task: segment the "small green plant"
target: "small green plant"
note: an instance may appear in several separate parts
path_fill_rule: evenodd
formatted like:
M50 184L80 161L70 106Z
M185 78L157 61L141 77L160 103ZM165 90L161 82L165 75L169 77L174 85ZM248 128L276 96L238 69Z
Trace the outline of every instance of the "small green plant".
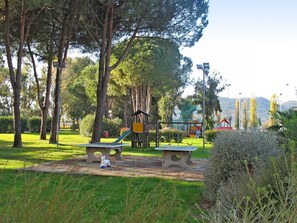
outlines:
M210 156L207 168L205 172L205 190L204 194L207 199L215 203L219 190L235 172L245 171L245 161L248 165L251 172L255 168L261 163L265 162L278 153L278 144L275 135L270 132L256 131L224 131L217 135L210 153Z

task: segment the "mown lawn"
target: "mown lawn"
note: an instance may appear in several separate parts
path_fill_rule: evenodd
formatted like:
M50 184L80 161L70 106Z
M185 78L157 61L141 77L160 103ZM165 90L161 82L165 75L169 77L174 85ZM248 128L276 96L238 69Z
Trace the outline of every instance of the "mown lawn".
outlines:
M202 193L203 184L198 182L187 182L175 180L169 180L154 178L131 178L117 177L83 176L64 174L55 174L37 173L16 171L16 169L33 164L76 157L85 155L85 148L76 145L89 142L90 138L82 137L77 132L61 131L59 139L60 145L49 144L47 140L39 140L39 134L22 134L23 148L11 148L13 140L13 134L0 134L0 217L2 222L9 222L60 221L64 218L64 222L138 222L192 222L199 212L196 206ZM123 154L162 156L159 151L155 151L153 147L146 149L138 149L126 147ZM194 153L193 157L207 158L208 153L200 149ZM190 139L192 144L202 148L202 140ZM115 139L105 139L102 141L112 141Z

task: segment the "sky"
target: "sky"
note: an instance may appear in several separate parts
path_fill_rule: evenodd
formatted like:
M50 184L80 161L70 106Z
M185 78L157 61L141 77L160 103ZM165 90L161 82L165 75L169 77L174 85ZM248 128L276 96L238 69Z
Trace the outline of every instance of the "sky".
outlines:
M233 98L254 97L262 97L270 99L273 94L277 95L281 103L290 100L297 100L295 90L297 83L297 0L284 0L280 1L274 0L209 0L209 12L208 17L209 23L203 32L203 36L195 46L181 50L182 54L191 58L194 64L192 77L196 79L199 77L202 78L202 71L196 70L196 64L201 64L207 61L210 65L210 72L216 71L220 73L226 81L225 82L232 85L224 91L220 93L220 96ZM186 94L193 92L193 88L187 88Z

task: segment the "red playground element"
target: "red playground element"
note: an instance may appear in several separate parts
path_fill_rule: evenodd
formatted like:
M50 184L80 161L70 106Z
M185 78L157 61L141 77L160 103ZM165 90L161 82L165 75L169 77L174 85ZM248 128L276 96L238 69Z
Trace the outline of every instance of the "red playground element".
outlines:
M232 130L231 123L225 118L220 121L220 126L215 129L219 130Z

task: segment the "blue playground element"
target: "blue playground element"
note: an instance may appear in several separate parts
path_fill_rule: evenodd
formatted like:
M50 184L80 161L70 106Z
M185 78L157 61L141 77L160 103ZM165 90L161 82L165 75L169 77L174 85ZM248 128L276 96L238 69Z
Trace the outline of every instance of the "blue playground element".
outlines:
M132 132L131 128L130 130L129 130L125 132L117 139L112 143L118 143Z

